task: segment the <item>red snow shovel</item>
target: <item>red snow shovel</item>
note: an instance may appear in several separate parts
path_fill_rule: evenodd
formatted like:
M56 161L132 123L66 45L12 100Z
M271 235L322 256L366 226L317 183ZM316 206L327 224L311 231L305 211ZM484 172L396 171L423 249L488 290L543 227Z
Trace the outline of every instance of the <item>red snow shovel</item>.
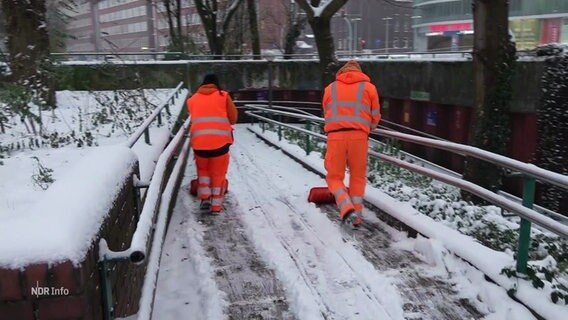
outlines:
M190 183L190 194L194 196L197 196L198 183L198 179L192 179ZM225 194L228 192L228 188L229 184L227 178L225 181Z
M316 204L331 204L335 203L335 198L334 196L327 187L315 187L310 190L308 197L308 202L312 202Z

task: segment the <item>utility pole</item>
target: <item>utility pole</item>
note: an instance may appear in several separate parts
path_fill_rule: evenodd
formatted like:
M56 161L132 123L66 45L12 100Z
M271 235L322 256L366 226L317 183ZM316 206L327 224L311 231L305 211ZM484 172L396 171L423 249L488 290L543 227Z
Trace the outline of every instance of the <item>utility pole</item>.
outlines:
M352 29L351 22L347 16L345 14L343 17L347 23L348 27L349 37L349 54L352 55L353 46L353 42Z
M389 21L393 19L392 17L386 17L381 20L385 21L386 28L385 33L385 53L388 53L389 51Z

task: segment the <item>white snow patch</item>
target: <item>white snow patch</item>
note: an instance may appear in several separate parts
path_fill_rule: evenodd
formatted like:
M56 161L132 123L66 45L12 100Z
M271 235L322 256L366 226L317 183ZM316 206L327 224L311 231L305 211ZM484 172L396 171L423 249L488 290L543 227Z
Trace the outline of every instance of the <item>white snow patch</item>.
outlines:
M17 215L3 216L0 226L0 267L17 268L37 262L56 262L67 260L78 263L88 251L101 225L113 204L115 197L127 181L137 160L135 155L130 149L120 146L93 148L81 161L66 172L41 196L37 204Z
M227 319L223 312L228 305L226 294L219 289L215 281L215 272L211 260L204 251L204 229L193 216L191 208L195 206L192 199L185 195L180 195L174 209L163 249L158 280L156 287L156 296L152 315L154 319L185 319L189 317L196 320L216 320ZM187 187L192 177L187 169L180 192L188 192Z

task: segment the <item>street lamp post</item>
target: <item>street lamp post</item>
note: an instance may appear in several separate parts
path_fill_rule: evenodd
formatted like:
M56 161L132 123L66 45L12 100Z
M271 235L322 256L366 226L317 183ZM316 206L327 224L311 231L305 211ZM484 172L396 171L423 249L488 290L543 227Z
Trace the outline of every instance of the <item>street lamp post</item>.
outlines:
M417 20L415 19L419 19L423 17L419 15L415 15L410 17L412 19L413 37L413 51L425 51L418 48L419 42L418 29L415 25Z
M353 39L352 30L351 21L347 16L343 16L344 20L347 22L349 35L349 52L350 56L352 54L353 46Z
M384 21L385 21L386 28L385 33L385 53L388 53L389 47L389 21L393 19L392 17L386 17L381 19Z
M354 48L356 53L357 51L357 45L358 37L357 24L356 22L362 20L361 18L353 18L351 21L355 22L354 25L354 36L352 49L353 48Z
M272 80L273 76L272 67L272 61L274 60L275 56L272 54L266 54L265 58L267 62L268 66L268 107L271 108L272 106L272 85L273 87Z
M270 53L268 53L264 56L267 62L268 76L268 108L270 109L272 108L273 92L273 77L272 62L275 58L274 54ZM280 141L282 138L282 127L278 125L278 135ZM279 122L282 122L282 115L279 115ZM264 131L264 126L263 129Z

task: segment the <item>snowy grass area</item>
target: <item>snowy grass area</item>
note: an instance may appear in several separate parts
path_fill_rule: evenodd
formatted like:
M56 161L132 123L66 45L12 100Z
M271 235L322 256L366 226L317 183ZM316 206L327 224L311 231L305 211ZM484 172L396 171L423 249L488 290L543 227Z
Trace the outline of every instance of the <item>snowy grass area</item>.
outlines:
M172 115L163 114L164 125L158 127L155 121L150 129L152 145L147 145L142 137L131 151L123 144L128 138L157 106L162 105L173 89L127 90L90 92L82 91L67 91L57 92L58 107L52 111L35 112L42 124L41 133L39 126L33 129L29 120L23 121L15 115L5 124L6 132L0 134L0 243L0 266L19 267L31 262L56 262L68 259L78 263L89 246L108 210L105 206L114 201L106 196L114 196L122 186L125 172L130 172L132 165L138 160L142 180L148 181L151 177L156 160L170 138L170 131L184 105L185 89L170 109Z
M504 218L496 206L479 207L461 200L457 189L391 166L370 161L368 179L375 188L368 188L367 195L372 196L378 203L380 207L386 205L386 212L395 211L403 205L420 216L407 216L398 218L429 237L442 239L445 247L465 258L469 257L474 265L495 280L499 279L499 284L515 293L517 297L544 315L549 314L551 319L562 319L558 314L566 314L568 309L563 298L568 291L567 261L568 243L553 235L533 228L529 281L517 278L506 278L513 270L502 273L502 269L514 266L514 257L518 235L518 218ZM279 142L276 132L265 131L264 135L279 145L306 159L307 162L321 172L325 172L323 165L324 143L315 144L316 151L305 157L305 137L295 132L284 130L284 140ZM254 126L255 132L262 133L261 128ZM446 236L451 229L453 236ZM268 130L275 129L271 126L266 126ZM457 245L465 243L463 247ZM484 246L479 245L480 241Z

